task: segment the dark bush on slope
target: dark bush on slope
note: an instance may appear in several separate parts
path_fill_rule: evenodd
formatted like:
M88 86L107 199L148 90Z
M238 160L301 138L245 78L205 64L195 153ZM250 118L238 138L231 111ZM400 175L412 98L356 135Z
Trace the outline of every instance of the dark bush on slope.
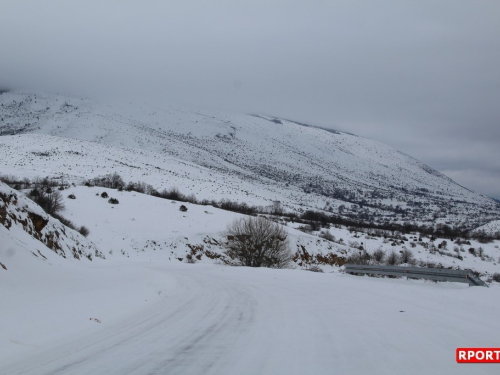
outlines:
M228 227L226 232L227 240L225 253L230 260L229 264L244 266L255 267L284 268L288 267L292 259L292 255L288 243L288 233L284 227L262 217L247 217L233 221Z
M78 232L84 236L85 237L87 237L90 233L89 229L87 227L83 226L81 226L78 230Z

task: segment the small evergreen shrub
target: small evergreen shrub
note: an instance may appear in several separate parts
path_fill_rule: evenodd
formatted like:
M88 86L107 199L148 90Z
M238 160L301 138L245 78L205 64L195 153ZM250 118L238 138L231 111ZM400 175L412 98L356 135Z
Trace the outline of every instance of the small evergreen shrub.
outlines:
M113 204L119 204L119 201L115 198L110 198L108 201L108 203Z
M71 194L67 196L69 197L67 198L72 199L76 199L76 196L73 194Z
M179 209L180 211L185 212L188 210L186 206L185 205L181 205Z
M108 192L103 192L101 195L102 198L108 198L109 197L107 193Z

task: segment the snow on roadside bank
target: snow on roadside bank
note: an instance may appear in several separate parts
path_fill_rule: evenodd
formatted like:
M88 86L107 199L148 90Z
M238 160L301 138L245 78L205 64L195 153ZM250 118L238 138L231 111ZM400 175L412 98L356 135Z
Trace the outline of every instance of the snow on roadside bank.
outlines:
M152 260L169 261L187 261L186 256L195 252L193 260L212 263L217 261L217 256L223 253L224 232L228 224L244 215L215 208L211 206L198 205L169 200L138 193L98 187L76 186L64 191L64 195L74 194L77 199L65 199L66 208L64 215L79 226L84 224L90 231L88 238L97 243L107 258L114 257L148 261ZM344 257L355 250L347 246L336 244L287 226L292 253L301 250L303 245L311 255L332 253ZM119 204L113 205L100 196L104 192L118 200ZM180 211L181 204L187 207L187 212Z
M20 240L24 240L35 239L45 246L42 248L49 249L64 258L82 259L105 258L99 250L94 244L79 233L65 226L58 220L49 215L37 204L27 197L21 192L10 188L0 181L0 227L7 230L12 238ZM38 255L31 250L32 254L37 257L46 257L38 249ZM2 249L0 248L0 262Z
M334 273L320 274L295 270L277 270L172 262L111 262L92 263L73 262L70 267L51 266L30 268L33 272L15 277L11 284L2 279L0 285L1 300L0 321L5 322L0 340L0 373L51 374L133 374L156 373L181 374L295 374L368 373L375 374L470 373L470 367L455 363L455 348L460 347L493 347L497 345L498 317L500 310L500 288L497 284L489 288L471 287L461 284L367 278ZM498 370L495 366L479 366L473 370L478 374L495 374ZM100 325L89 318L101 319Z

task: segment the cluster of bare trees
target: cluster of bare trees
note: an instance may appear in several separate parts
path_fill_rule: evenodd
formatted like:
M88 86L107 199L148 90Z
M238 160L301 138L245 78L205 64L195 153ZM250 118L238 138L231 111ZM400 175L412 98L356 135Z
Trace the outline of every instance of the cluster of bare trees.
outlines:
M31 199L43 208L48 214L53 215L61 211L65 208L62 195L59 191L49 187L38 189L36 188L30 191L29 195Z
M371 254L364 250L354 254L350 255L347 260L348 263L357 264L365 264L363 265L376 264L394 265L405 264L416 264L416 262L413 254L409 249L404 248L398 253L392 250L388 253L382 249L377 249Z

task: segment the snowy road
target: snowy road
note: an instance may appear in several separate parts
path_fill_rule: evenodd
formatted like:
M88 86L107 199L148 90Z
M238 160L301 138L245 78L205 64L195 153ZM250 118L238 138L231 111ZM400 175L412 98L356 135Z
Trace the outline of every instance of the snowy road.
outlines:
M303 271L236 268L207 265L153 265L140 263L136 265L145 274L153 274L166 286L140 311L113 322L104 321L91 332L77 334L31 350L28 355L0 358L0 374L121 374L338 374L461 374L471 373L471 365L455 364L455 348L460 347L499 347L499 288L472 288L459 284L436 284L416 281L377 279L336 274L319 274ZM475 374L499 374L500 365L472 365ZM111 293L120 293L119 287L115 287Z

